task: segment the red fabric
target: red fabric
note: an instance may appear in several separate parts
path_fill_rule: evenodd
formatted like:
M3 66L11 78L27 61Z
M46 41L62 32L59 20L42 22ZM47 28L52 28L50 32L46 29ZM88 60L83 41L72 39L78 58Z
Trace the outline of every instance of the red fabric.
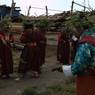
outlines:
M76 80L76 85L77 83L76 88L76 95L95 95L95 74L94 76L95 72L95 69L91 68L90 67L87 71L87 74L83 76L78 76ZM94 45L95 45L95 38L94 38L91 36L87 36L83 37L80 41L80 45L82 43L86 43L86 42L91 44Z
M78 76L76 80L76 85L77 83L76 88L76 95L95 95L95 76L85 75L87 76Z
M27 38L26 37L27 33L25 32L21 34L20 42L21 41L23 43L25 43Z
M36 42L33 42L25 44L29 47L37 47L37 43Z
M38 46L40 50L39 51L39 56L40 54L39 58L40 62L39 60L40 64L41 67L45 62L46 49L47 41L45 34L45 31L37 31L37 37L38 41L36 42L38 42Z
M10 42L14 42L14 38L15 39L13 35L11 35L10 37L9 35L9 40Z
M1 38L5 39L5 34L2 32L0 32L0 40Z
M35 32L33 31L34 32L30 31L30 32L27 31L23 33L20 40L21 40L21 42L25 43L25 46L23 50L22 49L21 59L22 59L27 63L20 62L18 72L20 73L24 73L28 71L28 70L37 71L37 73L40 69L39 59L41 55L40 56L38 44L39 40L38 41L39 37L38 39L39 35L38 37L36 30Z
M1 66L1 73L4 74L8 75L8 74L13 72L13 66L12 53L10 44L6 43L8 44L3 44L1 39L0 44L0 54L1 64L0 62ZM4 40L6 37L7 36L3 33L0 33L0 37L3 37Z
M3 37L0 33L0 39L4 38Z
M69 64L70 62L70 43L67 37L66 38L66 33L62 32L60 32L58 36L58 40L57 51L57 60L61 63L65 64Z
M94 38L91 36L87 36L83 37L80 41L80 43L86 43L86 42L91 44L94 45L95 45L95 38Z
M58 34L58 43L59 45L61 35L60 31Z

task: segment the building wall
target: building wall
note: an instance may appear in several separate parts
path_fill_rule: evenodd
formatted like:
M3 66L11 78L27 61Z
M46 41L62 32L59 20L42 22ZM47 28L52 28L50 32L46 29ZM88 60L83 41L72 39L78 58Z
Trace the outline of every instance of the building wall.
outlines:
M5 6L6 5L2 5L1 7L0 5L0 17L4 18L2 17L9 15L10 15L11 7ZM12 17L19 17L20 13L20 10L17 10L15 8L12 14Z

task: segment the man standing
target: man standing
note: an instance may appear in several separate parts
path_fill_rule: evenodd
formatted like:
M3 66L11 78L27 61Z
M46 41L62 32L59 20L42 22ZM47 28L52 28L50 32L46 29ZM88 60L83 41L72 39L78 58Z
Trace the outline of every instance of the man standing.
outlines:
M58 39L57 52L57 60L62 64L67 65L65 64L70 64L70 42L66 32L66 29L63 30L65 31L61 31L60 34L59 38Z
M34 31L33 23L29 22L27 22L24 26L24 30L22 34L20 39L21 41L21 43L25 44L21 54L19 67L18 72L19 73L22 75L23 78L28 71L32 71L32 77L38 77L39 76L38 73L40 69L39 60L39 50L37 37L37 33L38 32Z
M45 61L46 49L46 44L47 40L45 34L46 36L46 29L42 28L39 28L38 34L39 42L38 46L40 50L40 57L39 55L40 59L40 65L41 67L44 63L45 65Z
M10 78L10 74L13 73L13 63L12 52L10 42L8 38L9 38L8 35L7 36L5 29L4 31L5 28L0 27L0 57L1 71L1 77L4 78Z
M45 62L46 48L47 41L46 34L48 27L48 20L46 19L42 19L37 22L39 23L36 23L36 28L38 29L37 34L38 32L38 36L37 36L39 40L38 46L40 50L39 55L40 68Z

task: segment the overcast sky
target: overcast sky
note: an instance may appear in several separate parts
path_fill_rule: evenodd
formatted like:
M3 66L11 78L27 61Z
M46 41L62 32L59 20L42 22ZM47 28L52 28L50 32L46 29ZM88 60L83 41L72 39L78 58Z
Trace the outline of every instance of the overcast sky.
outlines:
M26 15L28 10L29 5L31 5L30 15L38 15L36 16L45 14L45 10L37 9L36 9L32 7L44 8L45 9L46 4L48 7L48 9L52 9L57 10L61 10L59 11L51 11L49 10L48 14L49 12L49 15L60 12L61 11L62 11L66 11L71 9L71 1L73 0L13 0L16 2L16 6L20 6L21 10L21 14L22 13ZM5 4L9 6L11 6L11 4L12 0L0 0L0 5ZM90 6L94 8L95 10L95 0L85 0L86 2L86 6L88 6L88 2L89 2ZM84 9L76 5L74 5L74 10L82 10ZM75 0L75 2L76 2L83 5L84 0Z

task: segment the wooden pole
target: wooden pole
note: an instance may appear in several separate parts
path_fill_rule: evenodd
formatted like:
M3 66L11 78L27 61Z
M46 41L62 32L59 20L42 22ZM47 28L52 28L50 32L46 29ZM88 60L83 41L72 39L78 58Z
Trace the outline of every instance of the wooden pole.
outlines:
M30 5L28 11L27 16L29 16L30 15L30 11L31 7Z
M48 17L48 8L49 7L45 6L46 12L46 17Z
M13 11L15 7L16 2L15 4L14 0L12 0L11 8L10 15L11 18Z
M84 13L86 9L85 5L86 7L86 1L84 0Z
M74 0L72 1L71 10L71 16L73 12L74 3Z

